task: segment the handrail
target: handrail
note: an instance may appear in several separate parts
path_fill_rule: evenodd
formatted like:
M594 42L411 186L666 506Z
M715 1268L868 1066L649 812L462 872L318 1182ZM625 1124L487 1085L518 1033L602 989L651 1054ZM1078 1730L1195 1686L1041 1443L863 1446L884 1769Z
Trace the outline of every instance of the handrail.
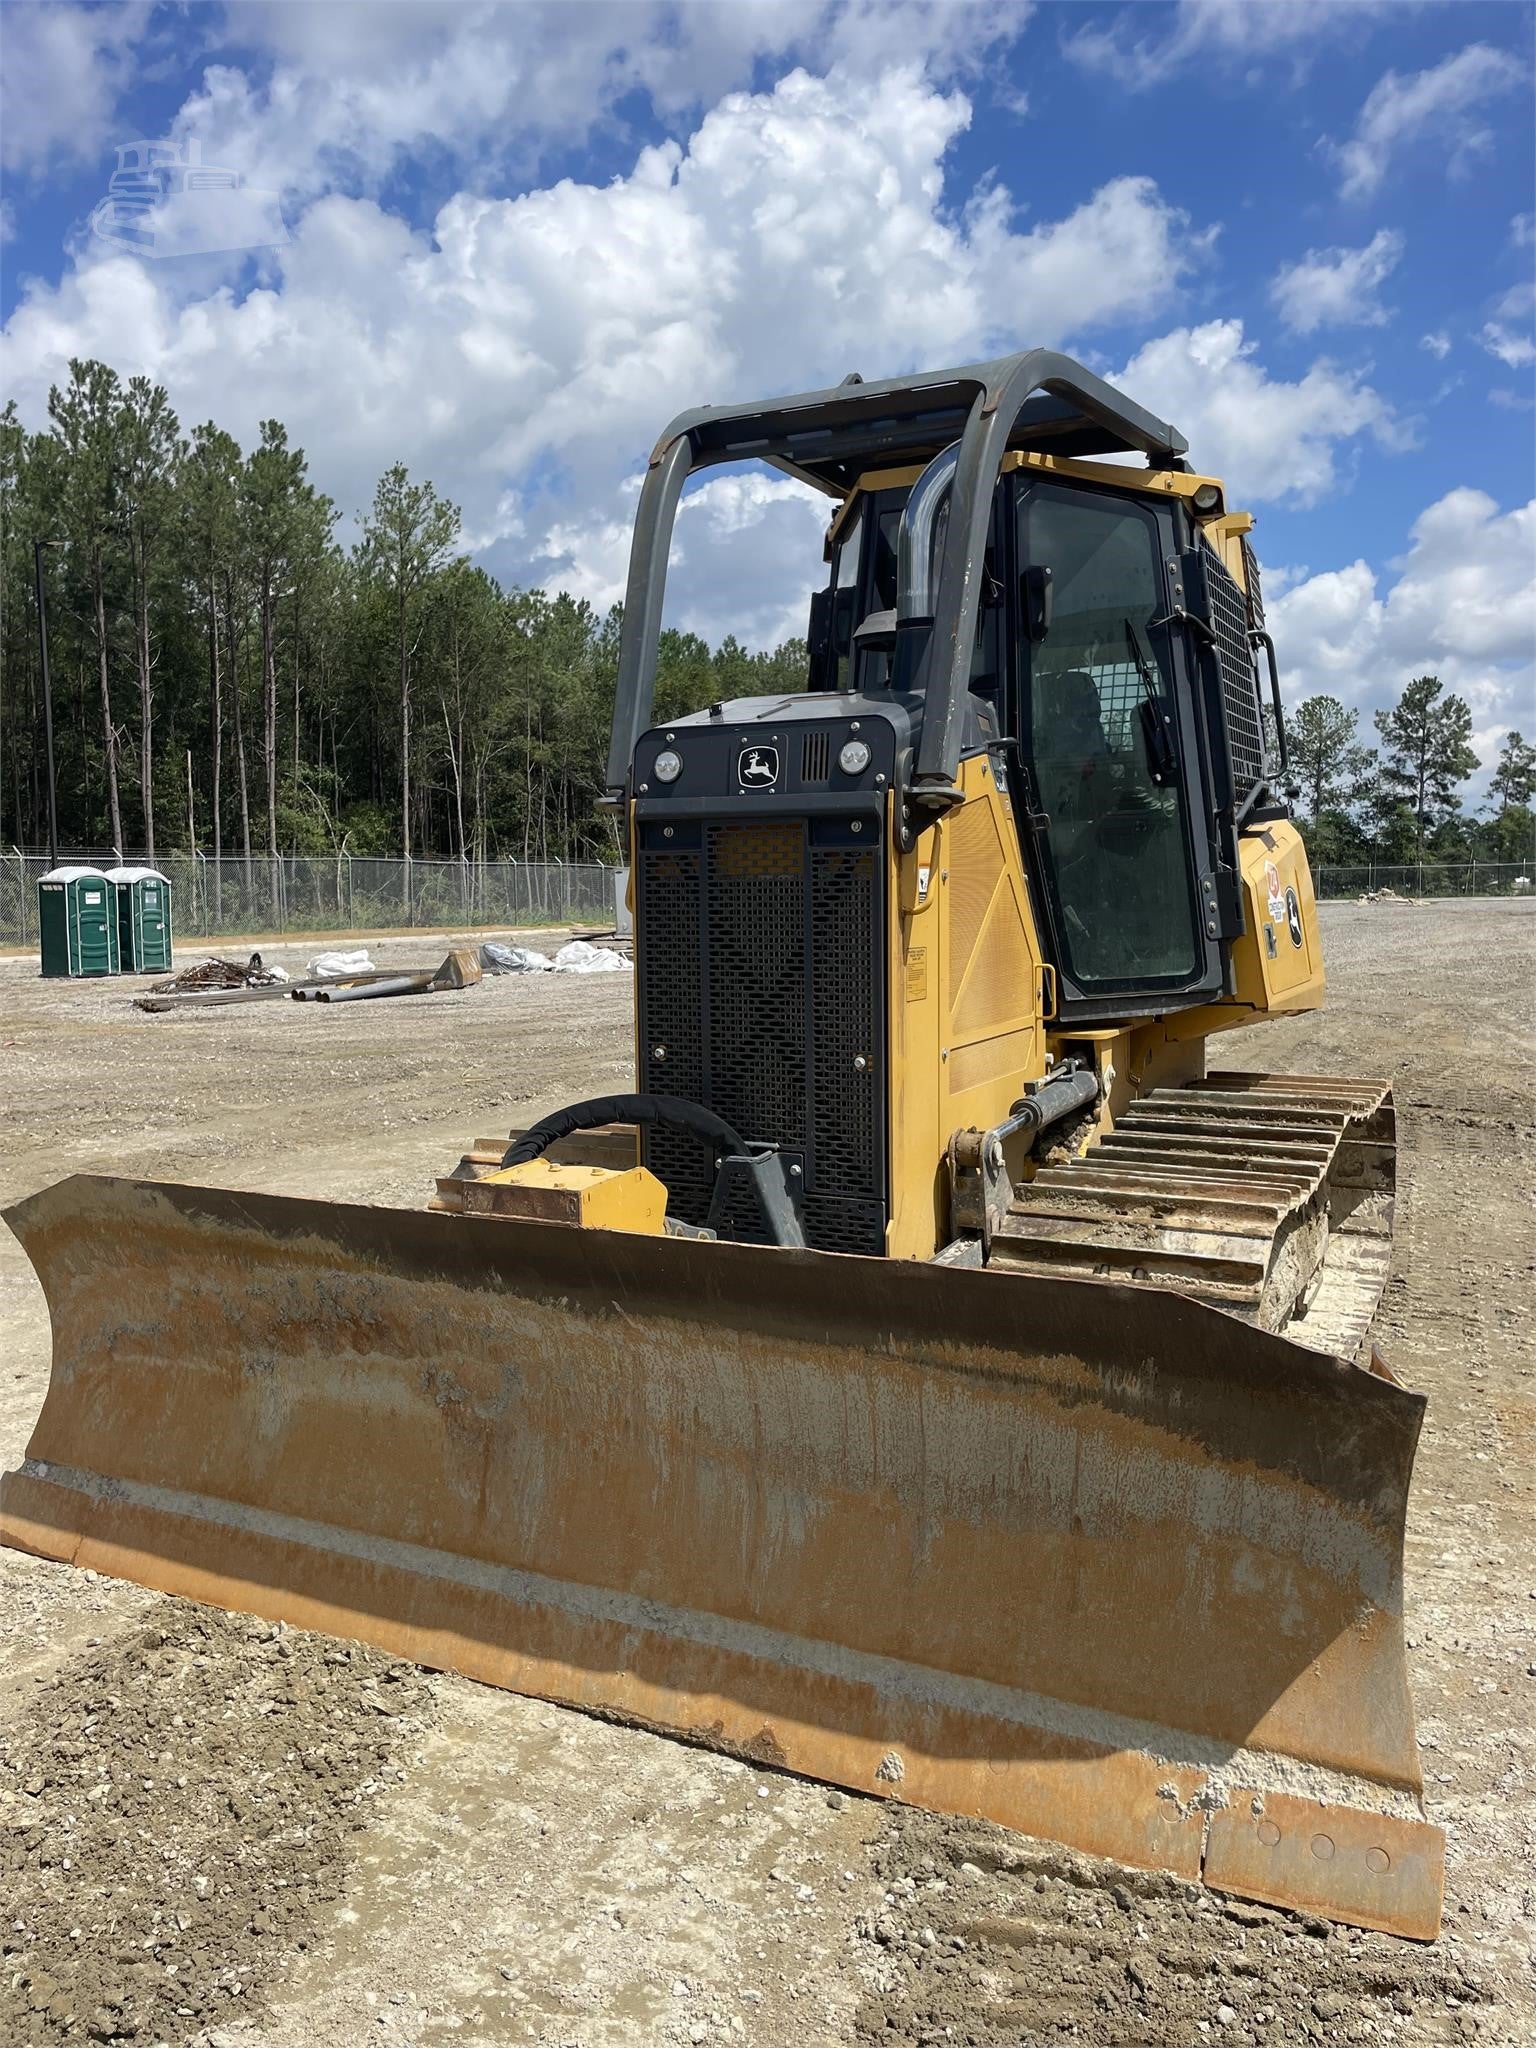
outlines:
M1252 628L1249 634L1250 641L1263 647L1266 654L1279 755L1279 768L1282 778L1289 773L1288 743L1285 727L1276 653L1271 636L1262 628Z

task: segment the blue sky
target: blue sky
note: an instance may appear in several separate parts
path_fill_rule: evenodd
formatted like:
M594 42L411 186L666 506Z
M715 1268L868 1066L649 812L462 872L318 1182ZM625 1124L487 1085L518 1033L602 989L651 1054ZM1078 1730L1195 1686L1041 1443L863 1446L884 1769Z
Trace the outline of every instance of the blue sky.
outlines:
M1039 340L1069 347L1185 428L1195 457L1256 510L1290 696L1327 688L1368 713L1425 667L1468 695L1485 757L1507 724L1536 727L1533 687L1533 10L1526 5L1224 0L998 7L961 0L738 0L738 4L388 5L55 5L5 0L1 315L4 388L36 424L71 353L97 354L165 381L186 425L213 415L248 443L266 414L286 419L344 513L355 514L386 464L401 458L464 506L466 530L498 571L611 601L621 587L636 469L660 425L681 405L952 362ZM705 484L680 522L673 616L761 644L793 626L817 569L822 510L784 480L746 471ZM146 260L92 230L120 142L162 135L234 170L271 201L235 209L229 241L281 217L283 245Z

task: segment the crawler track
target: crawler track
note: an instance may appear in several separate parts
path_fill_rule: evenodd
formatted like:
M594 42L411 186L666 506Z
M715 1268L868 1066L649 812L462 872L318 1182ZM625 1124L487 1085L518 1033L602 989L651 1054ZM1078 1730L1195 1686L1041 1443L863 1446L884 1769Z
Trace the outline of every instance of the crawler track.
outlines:
M1155 1090L1132 1105L1079 1159L1044 1167L1019 1190L991 1246L994 1265L1043 1275L1114 1278L1195 1296L1314 1347L1353 1359L1363 1353L1389 1270L1396 1128L1390 1086L1379 1081L1223 1072L1190 1086Z

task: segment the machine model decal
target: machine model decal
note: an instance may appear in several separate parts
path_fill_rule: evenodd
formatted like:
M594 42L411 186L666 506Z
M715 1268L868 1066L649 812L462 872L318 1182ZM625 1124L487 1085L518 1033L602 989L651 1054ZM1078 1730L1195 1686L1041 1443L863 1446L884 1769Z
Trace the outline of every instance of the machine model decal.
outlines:
M739 785L744 788L770 789L777 784L780 768L779 752L775 746L761 745L743 748L738 757L737 774Z
M1285 893L1284 905L1290 938L1294 947L1300 949L1303 944L1303 929L1298 896L1294 887L1288 887Z

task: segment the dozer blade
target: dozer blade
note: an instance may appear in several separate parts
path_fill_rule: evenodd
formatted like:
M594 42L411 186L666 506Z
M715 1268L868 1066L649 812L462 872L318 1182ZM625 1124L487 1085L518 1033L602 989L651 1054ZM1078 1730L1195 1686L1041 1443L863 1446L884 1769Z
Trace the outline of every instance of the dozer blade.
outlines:
M1400 1624L1403 1519L1423 1400L1390 1380L1183 1298L1125 1286L79 1177L8 1212L48 1294L55 1338L51 1387L24 1465L0 1483L0 1530L6 1543L195 1598L365 1640L433 1667L629 1719L750 1758L1357 1923L1426 1939L1439 1925L1443 1839L1425 1820Z

